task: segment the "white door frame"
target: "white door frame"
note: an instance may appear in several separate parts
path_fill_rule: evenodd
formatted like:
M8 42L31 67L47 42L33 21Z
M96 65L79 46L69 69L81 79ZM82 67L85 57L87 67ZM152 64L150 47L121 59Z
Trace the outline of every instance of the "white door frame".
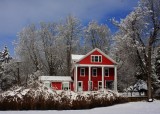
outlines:
M101 84L102 84L103 84L102 81L99 81L98 82L98 91L99 89L99 82L101 82ZM102 89L102 85L101 86L101 90Z
M79 90L79 83L81 83L81 88L82 90L80 91L83 91L83 81L78 81L77 86L78 92Z
M91 91L89 90L90 88L90 82L92 82L91 89L92 91L93 89L93 81L88 81L88 91Z

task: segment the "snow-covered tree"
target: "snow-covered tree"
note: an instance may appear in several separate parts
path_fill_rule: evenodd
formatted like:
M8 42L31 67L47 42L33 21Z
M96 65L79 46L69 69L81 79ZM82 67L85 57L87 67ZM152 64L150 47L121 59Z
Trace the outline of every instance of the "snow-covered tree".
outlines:
M59 24L58 29L59 33L59 37L58 35L60 42L61 40L61 46L64 50L62 51L64 51L63 55L65 55L64 65L66 64L65 68L66 67L67 68L66 71L66 75L70 75L71 65L71 55L72 53L76 53L76 51L78 48L82 34L82 27L80 22L76 17L69 15L66 19L64 23Z
M85 35L84 37L85 39L84 38L85 42L85 47L91 49L89 50L96 48L98 48L105 52L108 52L111 38L110 30L107 26L103 24L99 25L96 21L91 21L85 29L84 31Z
M42 49L39 51L43 54L40 55L42 56L41 59L43 66L43 68L45 68L48 75L53 76L53 75L57 75L59 70L58 70L60 67L63 61L60 56L60 46L58 46L57 37L57 24L53 23L45 24L47 23L41 23L41 26L39 31L40 43L42 45L39 45L39 49Z
M9 51L6 45L4 48L4 49L0 54L0 89L5 90L11 87L12 84L15 83L15 75L14 75L15 73L13 69L15 69L15 67L12 67L13 60L9 53Z
M7 63L10 62L8 61L12 59L10 56L9 51L6 45L1 53L0 51L0 61L3 62Z
M160 4L159 0L141 0L138 7L128 15L125 19L121 20L120 24L117 24L120 29L120 33L121 37L122 38L118 37L122 40L127 42L128 47L130 47L135 50L130 50L135 54L137 59L136 59L138 63L137 64L138 68L139 68L137 73L139 74L143 74L144 77L146 77L148 84L148 97L150 100L151 96L151 77L153 73L152 65L153 49L156 46L160 44L158 44L160 32L160 19L159 21L160 15Z

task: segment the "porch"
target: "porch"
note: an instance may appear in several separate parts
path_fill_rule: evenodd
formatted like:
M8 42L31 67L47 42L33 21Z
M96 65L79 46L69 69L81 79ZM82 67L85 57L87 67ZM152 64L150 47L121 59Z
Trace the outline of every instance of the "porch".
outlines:
M115 65L84 65L86 64L82 65L83 64L78 65L76 64L74 68L74 91L95 91L100 90L109 89L113 90L117 92L117 66Z

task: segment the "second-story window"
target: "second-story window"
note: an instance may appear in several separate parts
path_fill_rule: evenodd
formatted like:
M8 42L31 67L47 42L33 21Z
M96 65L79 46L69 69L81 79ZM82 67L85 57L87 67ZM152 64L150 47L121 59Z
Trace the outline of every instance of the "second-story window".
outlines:
M102 56L100 55L91 55L91 62L102 62Z
M85 68L80 68L80 76L85 76Z

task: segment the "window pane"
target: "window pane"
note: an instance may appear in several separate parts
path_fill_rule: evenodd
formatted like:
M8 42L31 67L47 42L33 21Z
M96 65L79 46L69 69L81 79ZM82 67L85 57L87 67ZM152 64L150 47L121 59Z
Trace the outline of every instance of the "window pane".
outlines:
M98 56L95 56L95 62L98 62Z
M101 62L101 56L99 56L99 62Z
M82 67L80 72L82 77L83 76L85 75L85 69L83 68Z
M92 56L92 62L94 62L94 56Z

